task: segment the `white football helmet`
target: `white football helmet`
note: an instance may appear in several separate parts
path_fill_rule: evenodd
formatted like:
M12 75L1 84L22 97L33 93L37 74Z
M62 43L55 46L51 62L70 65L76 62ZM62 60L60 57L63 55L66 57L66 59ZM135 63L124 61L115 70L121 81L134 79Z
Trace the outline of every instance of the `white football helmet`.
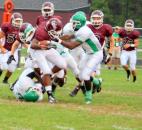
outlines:
M50 2L44 2L42 5L41 11L43 16L46 17L53 16L54 14L54 4Z
M134 30L134 21L131 19L129 19L125 21L125 24L124 29L128 32L130 32Z
M96 10L92 12L90 20L91 22L94 26L95 27L100 27L103 23L103 19L104 15L102 11L100 10Z
M23 21L22 14L20 13L13 13L11 17L11 22L12 26L19 28L20 28L21 24L22 26Z

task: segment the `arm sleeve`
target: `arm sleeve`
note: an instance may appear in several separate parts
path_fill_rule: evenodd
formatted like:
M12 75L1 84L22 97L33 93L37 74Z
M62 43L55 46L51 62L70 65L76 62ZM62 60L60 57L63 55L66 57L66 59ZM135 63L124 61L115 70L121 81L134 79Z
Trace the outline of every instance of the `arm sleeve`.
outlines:
M90 35L90 31L92 31L87 28L83 27L75 34L75 39L81 43L85 42L89 37Z
M6 33L8 30L8 25L7 24L3 24L1 27L1 31L4 33Z

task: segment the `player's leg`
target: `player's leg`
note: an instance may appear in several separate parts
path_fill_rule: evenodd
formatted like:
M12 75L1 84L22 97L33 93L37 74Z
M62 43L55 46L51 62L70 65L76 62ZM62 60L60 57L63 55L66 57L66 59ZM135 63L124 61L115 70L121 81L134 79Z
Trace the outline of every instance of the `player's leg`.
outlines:
M86 103L91 103L92 99L92 86L91 75L93 71L95 65L96 67L98 64L102 62L103 57L103 53L104 52L100 51L92 55L88 55L88 57L85 67L82 71L81 73L80 71L80 79L83 80L84 80L84 82L86 89L85 97Z
M42 81L43 79L43 84L45 88L46 93L47 91L48 98L48 102L52 103L56 102L55 98L52 93L51 80L51 76L52 72L50 67L49 67L46 57L46 53L48 52L40 50L37 51L33 50L32 50L30 51L32 58L36 60L37 64L42 72L43 74Z
M130 54L130 67L132 74L133 78L133 82L135 82L137 77L136 76L136 66L135 68L136 64L137 56L136 55L136 51L134 50L135 51L131 51Z
M55 91L58 85L61 87L63 87L63 86L65 82L65 77L64 79L65 75L65 71L63 69L61 70L57 73L55 75L52 81L52 91L55 95Z
M128 82L130 79L131 71L130 73L129 67L127 63L129 59L129 52L128 52L124 50L123 50L121 54L120 60L121 62L122 67L123 67L127 74L127 78Z
M62 69L66 70L67 66L66 62L62 56L54 49L51 49L47 51L46 55L46 59L50 62L55 65L52 70L54 74L55 73L56 73Z
M70 96L72 96L72 97L76 96L79 90L81 89L84 95L86 91L86 88L84 86L84 81L83 80L81 81L79 77L78 81L80 81L78 83L72 91L71 90ZM80 61L78 67L80 72L83 71L84 67L85 68L86 63L88 59L88 57L85 53L85 56L84 54Z
M8 66L4 79L3 78L3 83L8 83L9 78L10 78L15 70L16 70L18 62L18 50L16 50L14 54L15 62L14 60L9 64L6 66ZM7 60L10 55L10 52L8 52L7 55ZM7 62L5 63L7 64Z

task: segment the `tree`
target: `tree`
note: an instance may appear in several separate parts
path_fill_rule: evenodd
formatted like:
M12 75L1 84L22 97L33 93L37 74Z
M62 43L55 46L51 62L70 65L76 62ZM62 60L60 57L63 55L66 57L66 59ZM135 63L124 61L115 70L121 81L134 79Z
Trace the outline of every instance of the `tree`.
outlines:
M103 11L104 13L104 22L107 23L111 24L112 26L116 26L116 25L120 26L124 26L124 23L126 19L133 19L135 23L135 27L142 27L142 10L141 6L142 4L142 0L93 0L92 3L91 7L91 11L94 10L99 9Z

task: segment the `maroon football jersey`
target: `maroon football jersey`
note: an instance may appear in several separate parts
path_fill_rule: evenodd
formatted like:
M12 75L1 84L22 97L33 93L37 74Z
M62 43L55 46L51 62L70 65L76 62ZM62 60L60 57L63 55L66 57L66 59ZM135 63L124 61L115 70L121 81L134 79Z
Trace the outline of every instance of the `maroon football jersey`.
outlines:
M101 44L101 46L103 46L105 39L105 37L110 37L112 35L113 31L112 26L111 26L108 24L103 24L100 28L96 28L91 24L86 25L89 27L98 39Z
M134 30L128 34L129 33L125 33L127 32L123 29L121 29L119 33L120 36L123 40L122 49L128 51L135 50L135 47L130 47L126 49L123 48L123 45L126 44L134 44L134 40L138 38L139 38L140 34L140 32L136 30Z
M60 16L54 16L56 15L52 16L47 17L47 18L41 15L37 17L36 25L39 26L42 22L46 22L47 21L51 18L57 18L61 20L63 18Z
M46 32L45 28L46 22L43 22L37 27L34 38L38 40L38 41L49 40L50 42L51 39L49 35L48 36L48 32Z
M6 24L2 24L1 28L2 32L5 34L5 41L4 48L8 50L9 52L11 49L13 44L16 40L19 30L19 29L14 27L9 23L4 23Z

